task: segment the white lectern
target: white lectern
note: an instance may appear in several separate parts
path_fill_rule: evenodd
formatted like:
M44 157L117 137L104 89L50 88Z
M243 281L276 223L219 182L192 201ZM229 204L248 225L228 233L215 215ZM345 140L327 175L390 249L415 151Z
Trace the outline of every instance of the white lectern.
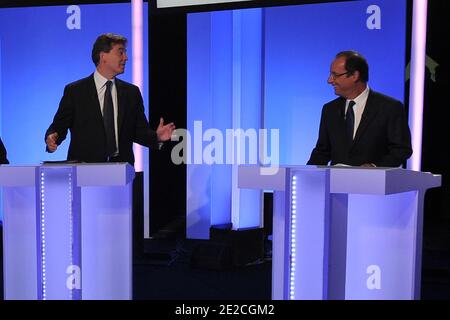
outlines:
M281 168L274 174L267 175L275 170L266 170L266 175L258 166L240 166L238 187L242 188L274 190L272 299L420 299L423 206L425 190L441 185L441 176L397 168L349 168L302 166Z
M3 188L4 218L4 299L132 299L132 183L134 176L134 170L129 164L119 163L111 164L82 164L76 165L58 164L35 166L0 166L0 184Z

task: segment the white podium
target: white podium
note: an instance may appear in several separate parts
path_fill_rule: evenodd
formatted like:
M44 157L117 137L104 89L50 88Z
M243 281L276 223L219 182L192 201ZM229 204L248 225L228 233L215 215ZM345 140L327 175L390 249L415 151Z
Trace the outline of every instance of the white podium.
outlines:
M280 168L275 175L263 175L258 166L240 166L238 187L242 188L274 190L272 299L420 299L423 210L425 190L441 185L441 176L396 168L350 168L303 166Z
M134 176L134 169L128 164L120 163L110 164L51 165L33 166L0 166L0 184L3 188L4 218L3 224L4 246L4 299L132 299L132 183Z

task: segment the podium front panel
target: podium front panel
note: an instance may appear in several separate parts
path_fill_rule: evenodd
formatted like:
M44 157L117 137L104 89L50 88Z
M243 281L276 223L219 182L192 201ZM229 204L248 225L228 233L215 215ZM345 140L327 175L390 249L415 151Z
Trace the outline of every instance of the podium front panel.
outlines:
M423 217L423 203L425 190L441 185L441 176L397 168L346 168L303 166L284 167L280 174L269 177L262 175L259 166L241 166L239 186L243 188L274 190L273 255L272 299L420 299L420 291Z
M4 202L4 266L5 299L132 299L132 293L132 181L134 177L134 170L129 164L49 165L26 167L0 166L0 184L3 188Z
M347 258L346 299L378 300L395 299L414 299L415 266L417 213L418 191L408 192L384 196L376 195L361 195L353 194L349 195L347 235Z
M119 300L132 298L132 240L132 216L131 212L132 204L131 184L123 186L105 187L86 187L82 188L81 198L83 199L81 208L82 246L82 264L83 268L82 285L83 299L104 299Z
M3 188L3 256L4 268L3 272L4 286L4 296L5 300L32 300L37 299L38 290L37 271L36 220L36 194L34 184L34 173L33 175L33 186L29 185Z

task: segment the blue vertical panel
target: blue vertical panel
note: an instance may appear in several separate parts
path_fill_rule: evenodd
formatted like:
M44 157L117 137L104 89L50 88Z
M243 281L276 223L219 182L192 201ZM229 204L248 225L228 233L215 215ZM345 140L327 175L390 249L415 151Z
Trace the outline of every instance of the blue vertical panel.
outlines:
M375 1L354 1L283 7L267 8L265 14L265 128L280 128L280 164L305 164L309 158L310 153L316 142L322 105L335 98L332 87L327 82L330 65L336 53L345 50L357 50L367 58L370 68L370 76L369 87L392 96L402 101L404 92L406 12L406 0L377 0ZM371 5L379 6L380 29L368 29L367 21L371 22L372 11L367 12Z
M189 111L187 117L187 130L191 133L190 140L187 144L187 153L188 163L193 163L187 165L187 183L186 187L187 193L186 234L187 238L198 238L207 239L209 235L211 200L211 170L210 166L206 166L202 165L202 155L198 156L195 152L194 147L200 147L200 153L202 149L202 139L201 132L199 139L194 132L194 122L199 120L203 121L202 126L211 126L212 118L210 103L211 97L210 57L211 53L211 19L210 14L192 14L188 18L187 36L189 40L187 44L187 107ZM195 145L200 142L200 146Z
M234 116L240 120L234 124L233 129L241 128L245 131L250 130L256 132L256 139L245 144L246 158L245 163L250 163L252 155L250 153L254 151L258 152L259 148L259 138L258 133L261 126L262 90L262 9L248 9L234 12L235 21L239 20L237 36L233 37L233 44L240 49L234 60L234 66L238 65L240 67L239 74L240 79L232 85L238 93L234 92L233 95L238 95L236 103L233 106L233 113L238 113ZM258 227L262 224L261 219L261 191L244 189L240 191L237 187L237 183L233 183L233 189L239 190L239 198L233 197L232 201L238 201L238 211L233 211L233 228L237 229L254 227ZM258 154L256 154L256 162L258 158ZM240 41L239 45L235 44ZM238 84L239 88L235 88Z
M207 157L212 155L208 152L208 146L217 145L216 151L224 151L226 130L232 126L232 14L229 10L208 14L194 14L189 16L188 31L188 93L188 124L187 128L191 134L191 147L192 152L189 158L193 164L188 165L187 194L187 235L191 238L208 238L210 225L229 223L231 219L231 165L226 165L226 156L224 152L214 163L208 163ZM214 134L214 138L208 139L205 134L209 129Z
M37 270L37 247L36 224L36 202L38 201L36 197L35 180L36 175L34 166L17 170L13 168L11 174L6 173L3 171L0 178L5 199L4 204L3 243L3 256L4 268L3 272L4 286L4 298L7 300L28 300L37 299L38 295L38 284L36 276Z
M232 62L232 44L233 39L232 26L233 20L231 11L217 12L211 14L211 68L210 72L211 78L211 106L212 120L211 127L220 131L223 137L223 149L225 152L225 133L227 129L232 127ZM213 164L211 170L211 225L225 224L231 222L231 165L226 165L226 154L223 153L222 164Z
M227 137L227 130L250 129L257 133L261 125L261 45L262 41L261 28L261 9L241 11L224 11L205 14L190 14L188 20L188 129L191 133L192 153L189 159L194 164L188 165L188 179L187 183L188 195L187 205L188 209L187 218L188 237L207 238L209 234L209 226L233 222L233 229L260 226L260 191L237 190L237 182L232 178L237 165L237 157L232 158L232 164L227 163L231 149ZM221 157L216 157L217 162L209 163L206 158L210 155L210 147L214 144L221 151ZM245 161L249 160L250 145L247 143L241 147L245 152ZM212 129L215 137L207 140L206 131ZM234 144L234 152L237 152L236 138ZM194 121L201 121L201 133L199 123Z

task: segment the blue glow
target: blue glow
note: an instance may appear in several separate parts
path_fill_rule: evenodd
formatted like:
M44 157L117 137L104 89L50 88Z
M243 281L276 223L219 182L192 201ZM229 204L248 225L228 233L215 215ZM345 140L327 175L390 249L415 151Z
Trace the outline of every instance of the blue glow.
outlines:
M265 47L265 128L280 128L280 163L288 165L306 164L312 149L316 143L321 111L323 104L335 98L333 90L327 81L330 65L336 53L350 49L360 51L368 61L370 69L369 86L373 89L395 97L403 102L404 98L406 4L404 0L386 1L362 1L270 8L265 11L266 20ZM381 29L369 30L365 24L370 15L365 12L370 5L378 5L381 10Z
M235 58L233 65L235 65L238 59L241 69L240 74L239 89L234 90L239 92L238 98L239 102L232 107L239 109L234 112L239 115L239 123L234 124L233 128L241 128L244 130L252 129L260 130L262 123L262 58L261 54L262 50L262 9L240 10L239 19L239 37L234 37L233 46L236 47L236 42L240 42L239 57ZM240 201L238 210L232 212L233 218L237 223L233 223L234 229L258 227L262 224L260 216L261 203L260 198L261 192L257 190L240 189ZM237 189L237 182L232 187ZM232 13L236 16L237 12Z
M188 109L187 128L193 135L192 147L203 150L209 143L201 141L202 136L196 139L194 121L202 121L202 131L212 128L219 129L225 139L227 129L259 129L261 125L262 78L261 49L262 42L261 25L261 9L241 11L225 11L202 14L191 14L188 19ZM194 156L191 161L197 163L187 166L187 238L208 238L210 225L232 223L234 229L254 227L259 226L260 192L253 190L237 190L237 182L232 180L236 170L230 165L214 165L202 164L204 160Z
M222 66L229 66L231 59L230 51L225 47L222 51L220 45L228 45L232 38L231 30L218 28L221 32L215 32L215 38L211 37L216 25L226 24L231 18L230 13L217 13L212 21L210 14L201 14L189 16L189 22L187 28L187 35L188 39L187 45L188 59L187 68L187 103L189 111L187 115L187 128L191 133L191 139L195 141L194 120L202 120L205 130L211 127L224 128L231 126L231 114L225 106L231 105L231 95L226 91L231 91L231 69ZM208 239L210 224L228 223L231 210L231 181L226 179L231 173L231 166L223 166L223 170L212 172L212 166L199 164L187 166L187 183L186 187L187 193L186 234L187 238L197 238ZM217 70L221 73L221 77L214 77L214 74L209 72L210 64L215 61ZM223 215L219 214L212 217L211 212L214 208L228 214L228 218L221 219ZM216 97L215 101L217 113L213 118L211 103L213 92ZM216 206L210 207L216 194L224 194L221 198L214 200ZM194 163L194 154L190 154ZM212 90L215 86L218 90ZM217 42L217 46L212 44Z
M63 93L64 85L87 76L94 71L95 67L91 60L92 44L100 33L112 32L122 34L131 41L131 4L122 4L80 5L81 29L68 30L66 20L72 15L66 12L68 6L62 6L0 9L0 39L2 46L0 66L2 82L0 90L2 94L0 102L1 116L1 135L8 151L8 158L12 164L35 164L45 160L59 160L67 158L68 138L53 155L45 152L44 135L56 111ZM131 60L129 60L125 73L118 77L131 83ZM145 19L144 30L144 48L147 48L147 19ZM148 64L144 65L144 79L148 79ZM143 95L146 107L147 88L145 82ZM128 46L128 54L131 58L132 47ZM109 19L99 19L99 16L107 16ZM147 53L145 49L144 62L147 58Z
M210 116L210 122L204 125L204 130L211 128L216 128L224 132L226 128L232 127L232 113L230 109L232 102L232 77L232 43L233 36L232 29L232 17L231 12L219 12L211 14L211 42L210 46L211 54L210 66L211 74L211 93L212 109L209 110ZM231 207L231 166L218 165L214 165L210 168L211 172L211 203L210 212L207 212L211 220L211 225L230 223ZM202 116L199 116L196 120L202 120Z
M357 50L367 58L370 68L369 86L373 89L404 101L406 21L406 0L374 0L302 5L188 14L188 76L187 128L192 131L194 121L203 120L204 129L211 128L223 129L234 127L280 129L280 165L300 165L306 163L317 139L321 111L323 104L335 98L332 87L327 83L330 65L336 54L343 50ZM221 168L196 165L188 167L187 183L188 193L188 238L190 228L200 228L191 234L201 233L200 229L206 230L215 218L222 221L228 219L229 211L228 203L236 199L231 180L233 175L229 168ZM248 217L248 221L239 220L239 224L255 226L258 216ZM236 45L243 51L243 56L230 56L230 51L237 50ZM258 64L261 69L261 78L256 82L254 74ZM242 202L239 211L245 211L246 200L237 200ZM242 30L254 36L247 38L238 31ZM246 78L243 74L251 68L250 77ZM253 54L261 47L258 55ZM194 195L194 189L201 192ZM236 113L236 104L240 108Z

